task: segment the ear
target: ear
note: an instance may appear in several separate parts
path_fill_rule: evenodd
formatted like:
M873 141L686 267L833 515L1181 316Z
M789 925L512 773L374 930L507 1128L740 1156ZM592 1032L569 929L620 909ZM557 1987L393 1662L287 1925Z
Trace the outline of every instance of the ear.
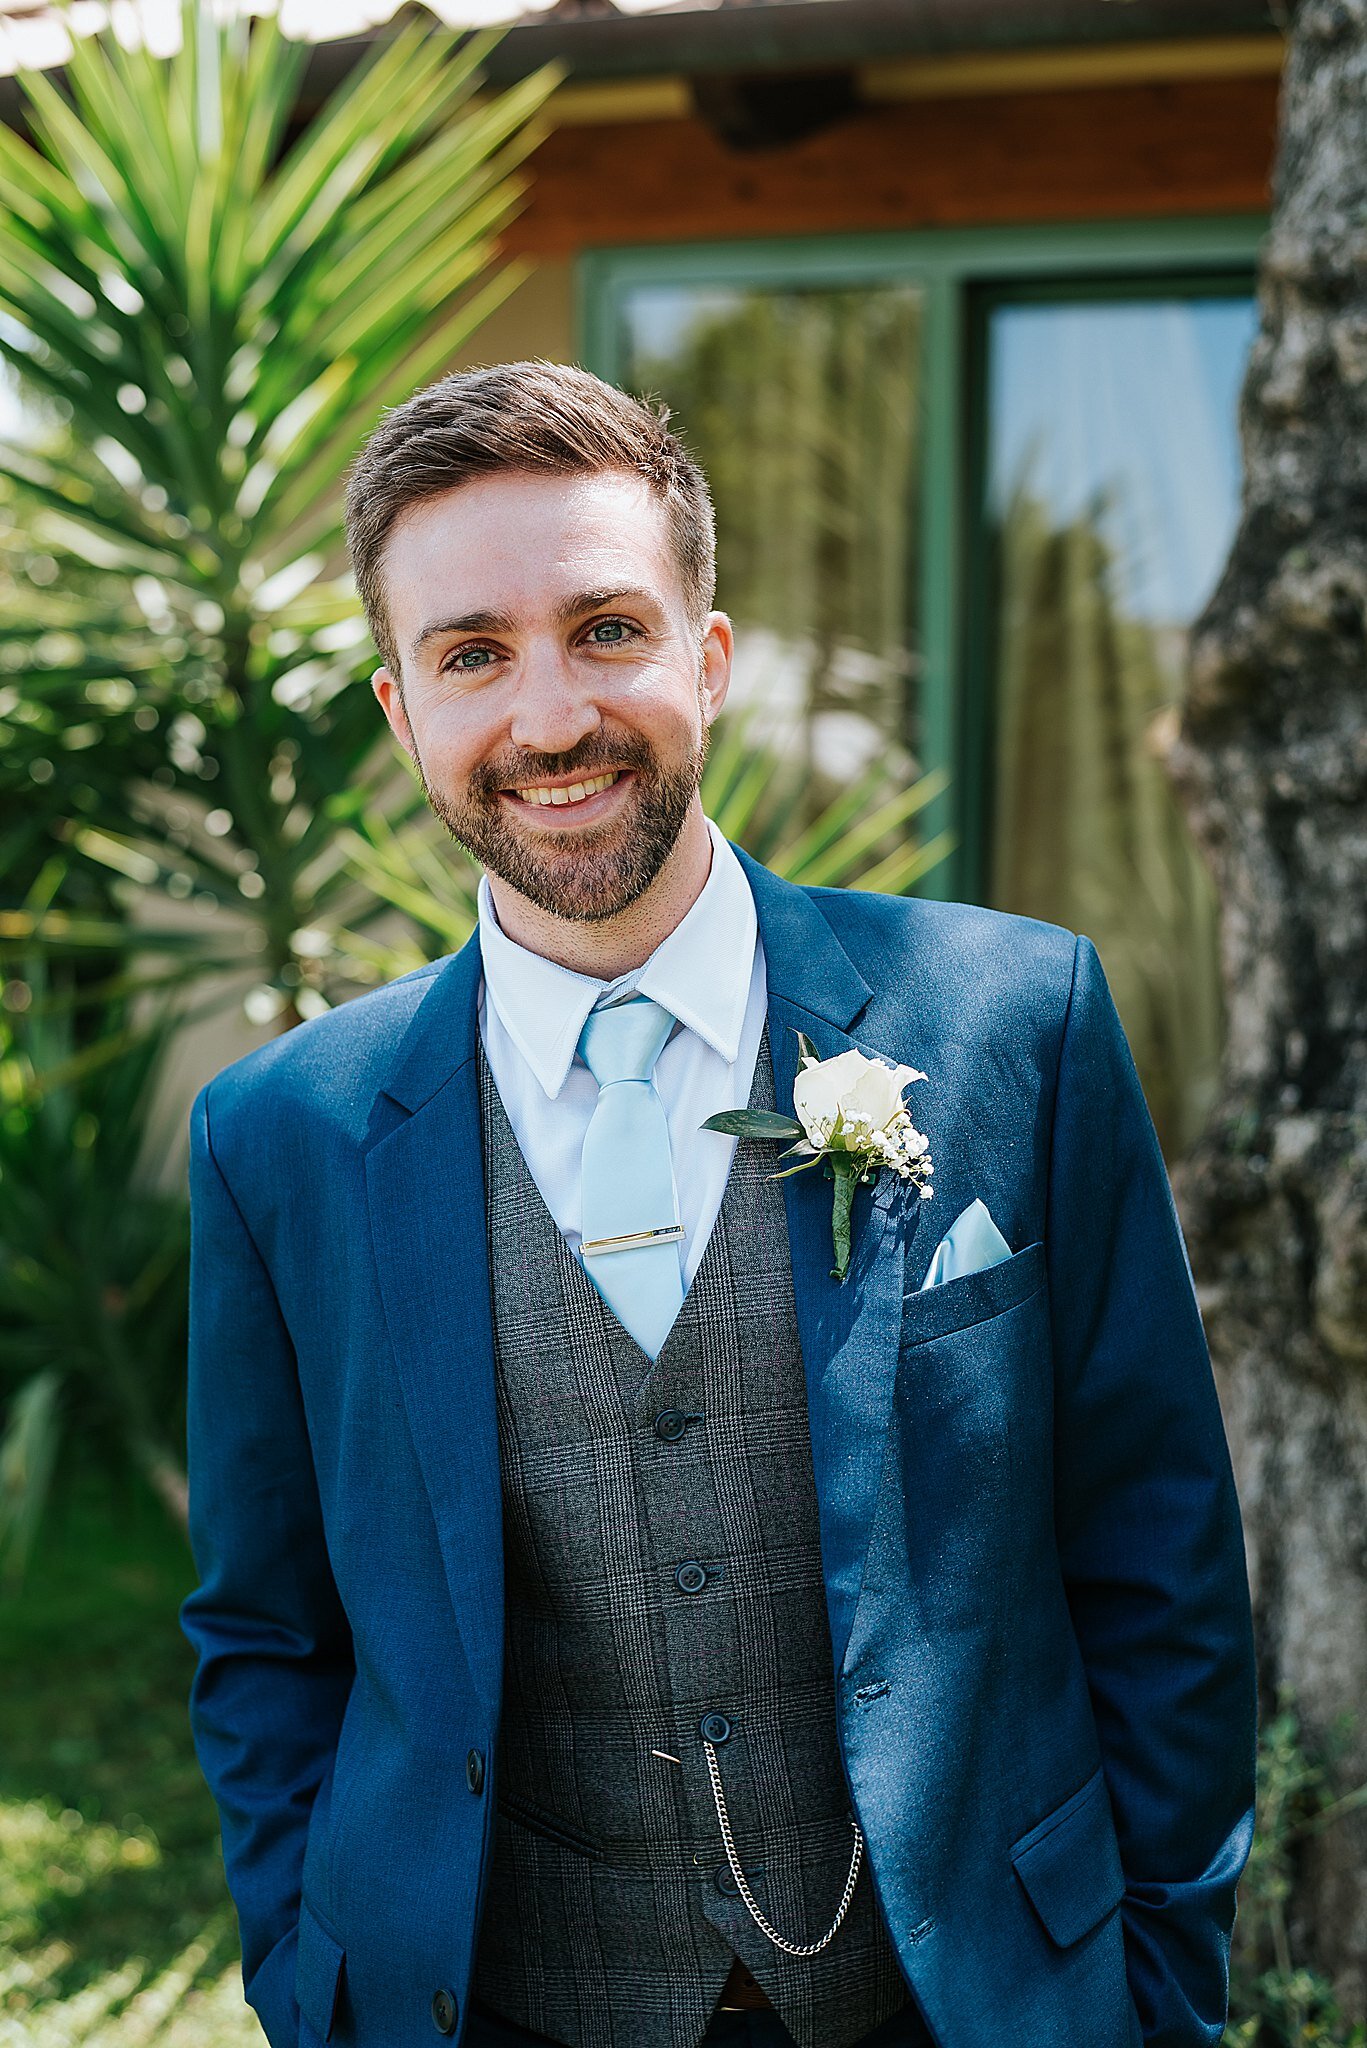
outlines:
M397 680L385 665L374 670L371 679L371 687L390 727L400 744L413 760L417 760L416 747L401 697Z
M734 631L728 615L714 610L705 619L701 645L702 667L701 683L705 721L710 726L722 708L729 688L734 651Z

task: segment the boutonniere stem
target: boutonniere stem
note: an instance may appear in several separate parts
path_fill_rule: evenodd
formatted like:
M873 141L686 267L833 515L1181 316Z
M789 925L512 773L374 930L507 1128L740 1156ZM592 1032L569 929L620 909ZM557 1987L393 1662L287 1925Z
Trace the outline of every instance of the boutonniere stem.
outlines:
M798 1156L798 1163L770 1177L778 1180L821 1163L834 1183L832 1229L835 1262L831 1276L843 1282L849 1269L854 1189L861 1183L873 1183L884 1168L917 1185L922 1199L930 1199L933 1168L927 1138L916 1130L901 1097L908 1084L928 1078L918 1070L869 1057L853 1049L827 1060L819 1059L810 1040L798 1032L801 1063L794 1085L794 1119L772 1111L735 1110L712 1115L701 1127L745 1139L793 1140L780 1157Z

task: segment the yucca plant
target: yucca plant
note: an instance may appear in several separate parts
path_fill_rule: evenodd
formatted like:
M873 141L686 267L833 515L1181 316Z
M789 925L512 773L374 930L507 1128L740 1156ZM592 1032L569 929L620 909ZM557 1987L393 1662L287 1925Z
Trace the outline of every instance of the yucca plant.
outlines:
M900 785L883 762L876 762L829 802L814 808L802 759L755 738L755 714L741 710L723 723L706 763L702 793L706 809L725 834L786 879L811 886L838 886L900 894L909 893L953 851L953 834L942 830L923 842L914 835L913 822L948 788L948 772L937 768Z
M814 815L802 762L756 736L756 716L743 709L726 715L709 750L701 791L704 808L727 836L779 874L798 883L907 893L947 857L955 844L951 833L941 831L922 843L912 834L912 821L946 790L948 775L937 769L896 788L883 764L874 765ZM415 817L402 829L372 806L339 829L338 841L352 872L366 889L401 913L412 930L404 939L367 939L363 933L342 931L337 941L369 974L386 979L460 946L474 928L479 870L428 816Z
M339 922L361 932L380 909L335 850L337 821L363 808L418 801L381 746L370 693L353 685L369 650L341 557L340 474L379 411L440 371L524 272L497 259L497 236L524 190L518 167L539 136L538 115L558 75L551 68L494 97L478 90L492 35L453 36L420 22L389 35L297 133L291 132L306 47L286 41L273 18L219 20L190 4L175 57L124 48L109 34L77 41L62 88L46 75L22 78L31 143L0 125L0 347L45 407L49 431L3 456L30 540L71 587L62 643L43 660L24 641L23 586L10 604L10 687L26 705L79 706L95 726L110 708L156 736L159 759L142 773L92 785L54 742L61 789L94 788L96 803L65 802L49 825L73 861L105 865L134 916L140 890L170 897L173 914L137 922L139 955L175 957L179 974L221 966L225 951L250 970L283 1024L326 1004L336 976L330 933ZM0 937L9 955L68 940L70 905L58 896L36 921L10 897ZM100 572L118 580L119 602L100 590Z
M37 1002L0 1029L0 1416L0 1583L12 1588L30 1553L64 1431L119 1449L181 1521L185 1509L183 1375L189 1220L182 1192L159 1190L145 1171L148 1109L171 1020L137 1021L129 1001L106 1004L97 1034L78 1044L72 1014ZM25 986L43 994L43 963L40 955L26 966Z
M3 1001L11 1013L33 1000L22 973L40 927L45 940L47 1000L99 1004L112 990L128 935L119 875L100 828L125 810L129 787L155 788L165 772L167 741L160 727L177 711L176 675L154 636L149 635L123 578L83 563L58 563L16 517L15 492L0 482L0 891L0 964L4 969ZM164 936L157 973L168 981L203 971L209 935L202 929ZM223 932L222 966L230 969L237 961Z

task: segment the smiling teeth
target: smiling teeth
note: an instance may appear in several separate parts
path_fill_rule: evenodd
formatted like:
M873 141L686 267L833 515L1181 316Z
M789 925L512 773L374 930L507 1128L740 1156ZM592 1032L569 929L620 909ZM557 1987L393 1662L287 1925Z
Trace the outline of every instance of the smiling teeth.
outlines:
M567 786L522 788L516 792L523 801L545 805L562 805L576 803L612 785L618 778L617 770Z

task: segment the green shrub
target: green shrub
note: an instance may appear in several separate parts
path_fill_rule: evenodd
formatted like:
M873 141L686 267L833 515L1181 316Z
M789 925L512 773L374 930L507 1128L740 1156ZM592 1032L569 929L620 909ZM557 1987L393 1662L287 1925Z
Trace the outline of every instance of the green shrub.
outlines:
M1350 1729L1341 1727L1317 1758L1306 1754L1291 1689L1282 1690L1275 1714L1260 1731L1256 1830L1252 1851L1240 1888L1232 1954L1230 2022L1223 2039L1227 2048L1367 2048L1367 2026L1342 2014L1329 1981L1295 1956L1287 1911L1300 1854L1307 1841L1367 1802L1367 1785L1343 1794L1333 1788Z

